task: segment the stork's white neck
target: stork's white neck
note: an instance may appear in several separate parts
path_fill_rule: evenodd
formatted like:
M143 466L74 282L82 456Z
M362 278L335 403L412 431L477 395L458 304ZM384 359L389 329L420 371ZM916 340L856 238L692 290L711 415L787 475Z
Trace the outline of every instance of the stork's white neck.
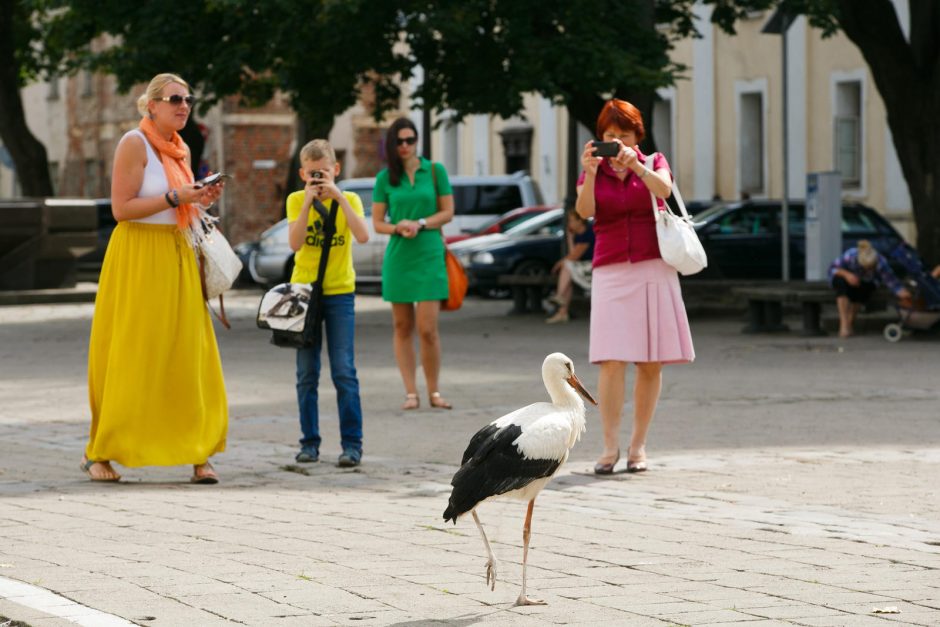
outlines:
M583 412L584 406L583 400L576 390L565 380L552 378L550 381L548 378L543 378L545 386L555 406L569 408L580 408Z
M586 428L586 417L585 406L581 396L566 380L562 379L543 377L544 384L552 400L552 404L566 415L571 422L571 434L567 445L569 449L574 445Z

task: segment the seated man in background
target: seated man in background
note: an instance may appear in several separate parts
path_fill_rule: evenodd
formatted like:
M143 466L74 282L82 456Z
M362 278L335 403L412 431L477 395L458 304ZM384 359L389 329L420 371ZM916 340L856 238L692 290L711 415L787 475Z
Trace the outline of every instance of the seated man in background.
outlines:
M555 295L550 300L558 306L556 312L545 321L549 324L564 323L570 321L569 309L572 293L572 276L577 270L573 265L577 263L590 263L593 257L595 235L592 225L573 210L568 210L566 216L566 232L568 253L552 266L552 273L559 275Z

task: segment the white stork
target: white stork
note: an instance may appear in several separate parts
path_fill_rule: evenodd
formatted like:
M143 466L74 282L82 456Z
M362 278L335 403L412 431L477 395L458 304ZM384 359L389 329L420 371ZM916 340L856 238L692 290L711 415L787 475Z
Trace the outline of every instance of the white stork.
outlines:
M542 366L542 377L552 403L540 402L524 407L495 420L473 436L462 458L461 467L450 482L453 487L448 506L443 515L445 522L470 512L481 534L488 556L486 567L486 582L495 590L496 560L476 511L478 505L491 497L504 496L529 502L523 530L523 555L522 589L515 605L545 604L543 601L530 599L526 596L526 566L534 499L567 459L571 449L585 429L585 406L578 393L594 404L598 404L575 375L572 361L561 352L546 356Z

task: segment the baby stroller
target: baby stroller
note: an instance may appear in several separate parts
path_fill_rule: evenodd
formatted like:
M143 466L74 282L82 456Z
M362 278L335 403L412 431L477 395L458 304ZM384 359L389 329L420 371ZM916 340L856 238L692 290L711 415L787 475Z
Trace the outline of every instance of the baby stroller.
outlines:
M899 322L886 324L883 332L885 339L891 342L898 342L906 332L932 330L940 320L940 281L926 271L921 260L914 249L903 242L890 253L891 259L902 267L906 275L906 280L913 295L910 305L898 303L897 308L900 318Z

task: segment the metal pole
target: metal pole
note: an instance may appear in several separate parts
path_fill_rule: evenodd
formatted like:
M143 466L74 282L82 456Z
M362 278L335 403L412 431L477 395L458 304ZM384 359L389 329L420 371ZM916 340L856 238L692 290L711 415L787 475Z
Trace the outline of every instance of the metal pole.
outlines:
M789 223L788 180L788 118L787 31L789 24L789 15L783 14L782 41L782 93L783 97L782 118L783 191L781 208L782 214L781 224L782 232L782 280L787 283L790 279Z

